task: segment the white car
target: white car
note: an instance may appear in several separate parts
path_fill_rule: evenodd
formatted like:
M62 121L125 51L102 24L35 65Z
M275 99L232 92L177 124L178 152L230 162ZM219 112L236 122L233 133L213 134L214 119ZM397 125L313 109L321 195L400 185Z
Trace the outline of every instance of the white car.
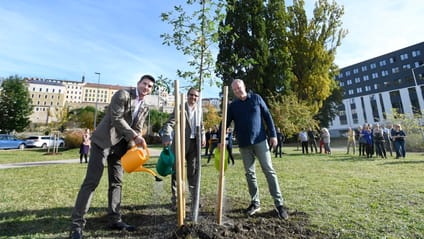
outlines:
M56 138L52 136L31 136L25 139L26 147L36 147L45 149L49 147L64 147L65 143L63 139L64 138Z

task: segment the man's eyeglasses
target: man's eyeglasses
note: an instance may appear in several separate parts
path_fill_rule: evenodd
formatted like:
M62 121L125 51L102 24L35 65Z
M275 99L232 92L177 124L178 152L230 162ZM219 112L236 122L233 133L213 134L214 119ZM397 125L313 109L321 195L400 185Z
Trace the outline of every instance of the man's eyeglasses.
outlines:
M189 96L193 97L197 97L196 98L200 96L195 94L190 93Z

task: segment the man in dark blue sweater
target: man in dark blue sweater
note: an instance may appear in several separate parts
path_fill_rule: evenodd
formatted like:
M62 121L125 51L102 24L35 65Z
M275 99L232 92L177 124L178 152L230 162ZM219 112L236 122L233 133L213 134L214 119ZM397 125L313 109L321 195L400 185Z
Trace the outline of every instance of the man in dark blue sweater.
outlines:
M285 220L289 219L286 211L283 207L283 199L278 182L277 175L272 165L270 148L274 148L277 144L276 132L273 120L268 108L260 95L251 92L247 93L244 81L237 79L232 82L231 86L235 96L237 97L229 106L227 114L227 129L234 120L235 131L246 174L246 178L251 199L251 204L246 210L248 215L251 216L260 210L260 199L255 167L255 156L256 156L266 177L270 192L273 198L279 217ZM266 131L264 121L270 133L270 147L268 145Z

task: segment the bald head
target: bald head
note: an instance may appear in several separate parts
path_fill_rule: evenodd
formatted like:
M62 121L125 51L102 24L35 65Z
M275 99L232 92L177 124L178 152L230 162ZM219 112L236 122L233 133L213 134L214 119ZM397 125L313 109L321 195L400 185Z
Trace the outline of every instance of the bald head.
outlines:
M243 81L239 79L235 79L232 83L231 85L234 95L241 100L245 100L247 96L246 88L244 83Z

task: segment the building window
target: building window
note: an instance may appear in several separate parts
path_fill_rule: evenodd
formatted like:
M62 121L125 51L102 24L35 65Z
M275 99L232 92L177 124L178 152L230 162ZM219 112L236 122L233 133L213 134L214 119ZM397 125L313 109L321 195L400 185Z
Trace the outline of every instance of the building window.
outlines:
M350 71L346 71L345 73L346 77L349 76L350 76Z
M344 82L342 81L340 81L339 85L342 87L344 87Z
M375 63L371 63L370 66L371 69L375 69L376 68L376 64Z
M377 101L375 96L373 95L370 99L371 106L373 117L374 122L379 122L380 120L378 110Z
M387 70L383 70L381 73L382 77L384 77L388 75L388 71Z
M360 82L360 77L355 77L355 83L360 83L361 81Z
M385 66L386 64L386 60L381 60L379 63L380 66Z
M390 57L389 60L390 63L392 63L396 62L395 57Z
M413 114L421 114L420 107L419 105L417 93L415 87L411 87L413 88L408 88L409 98L410 98L412 110Z
M382 94L380 92L379 97L380 107L381 107L383 114L383 118L386 119L387 119L386 113L385 113L386 111L385 110L383 98Z
M358 87L360 88L357 88L357 93L362 93L362 87Z
M355 92L351 89L348 90L348 95L353 95L354 93Z
M393 110L394 108L398 113L403 114L404 114L404 110L401 99L400 93L397 89L397 91L394 91L390 92L390 99Z
M361 69L363 72L367 71L367 66L365 65L366 66L362 66Z
M365 90L366 92L371 91L371 86L365 86Z
M347 85L352 85L352 80L347 80Z
M374 79L378 78L378 73L374 72L376 73L372 73L372 79Z
M353 73L356 74L360 73L359 72L358 68L354 68L356 69L353 69Z
M411 68L410 64L406 64L401 67L404 69L410 69Z
M414 65L415 68L419 68L417 67L423 66L424 63L422 62L415 62Z
M407 60L408 59L408 55L409 54L405 53L400 55L400 58L403 62L403 60Z
M363 78L364 81L368 81L369 80L369 76L368 75L364 75Z
M399 67L396 67L392 68L392 73L398 73L399 71Z
M421 55L421 54L420 50L415 50L413 51L412 52L412 57L416 57Z
M377 85L380 85L376 83L375 85L374 83L374 90L376 90L380 87Z

